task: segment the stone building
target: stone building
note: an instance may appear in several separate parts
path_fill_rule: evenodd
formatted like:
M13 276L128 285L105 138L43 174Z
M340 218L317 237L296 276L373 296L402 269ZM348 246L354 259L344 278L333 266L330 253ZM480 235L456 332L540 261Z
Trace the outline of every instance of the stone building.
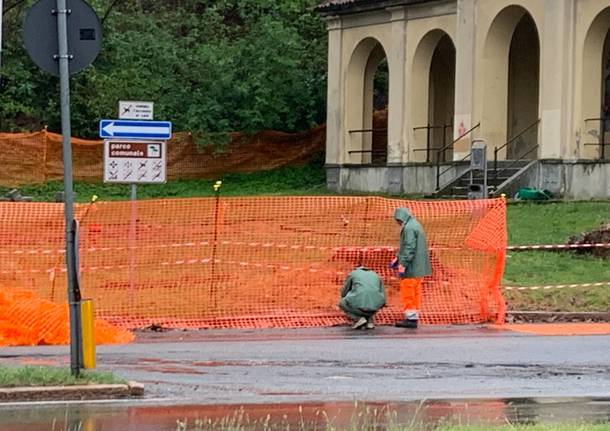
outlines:
M520 186L544 188L561 195L574 198L610 197L610 118L610 0L329 0L317 8L328 24L328 104L326 161L328 186L337 190L385 191L392 193L442 193L459 195L469 177L469 156L472 143L485 143L489 168L487 175L490 193L512 193ZM388 76L387 105L387 125L373 127L373 97L375 72L382 62L387 63Z

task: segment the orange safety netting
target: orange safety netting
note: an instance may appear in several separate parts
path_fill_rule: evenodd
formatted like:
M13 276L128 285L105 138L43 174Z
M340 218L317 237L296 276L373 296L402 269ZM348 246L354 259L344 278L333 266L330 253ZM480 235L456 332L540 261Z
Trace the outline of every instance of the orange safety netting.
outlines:
M32 291L3 285L0 291L0 346L33 345L52 345L69 343L69 320L67 304L59 304L37 297ZM132 342L134 335L125 329L118 328L101 319L95 319L95 344L120 344Z
M230 142L222 146L206 145L197 145L191 133L175 133L167 146L167 171L169 180L179 179L216 178L227 173L240 172L251 172L304 163L323 151L325 143L325 126L320 126L312 130L300 133L286 133L274 131L265 131L250 135L231 133L228 137ZM29 133L0 133L0 185L11 186L44 182L63 179L62 140L61 135L44 131ZM99 140L88 140L72 138L73 164L74 179L93 182L101 182L103 165L103 142Z
M294 327L331 325L346 322L338 308L339 290L348 272L361 263L382 275L389 296L388 305L378 316L379 323L389 323L401 318L397 277L387 266L395 253L399 232L392 216L395 207L408 206L427 231L434 274L424 280L422 319L423 323L456 324L504 321L504 304L499 288L504 266L506 244L505 203L503 199L429 202L366 197L272 197L179 199L113 202L77 205L76 212L80 225L80 266L83 297L93 298L98 317L121 327L134 328L155 325L183 328L220 327ZM63 247L63 205L47 203L0 203L0 286L24 286L41 298L58 303L66 302L66 278ZM21 313L36 317L36 305L24 302ZM132 217L136 221L134 229L129 226Z

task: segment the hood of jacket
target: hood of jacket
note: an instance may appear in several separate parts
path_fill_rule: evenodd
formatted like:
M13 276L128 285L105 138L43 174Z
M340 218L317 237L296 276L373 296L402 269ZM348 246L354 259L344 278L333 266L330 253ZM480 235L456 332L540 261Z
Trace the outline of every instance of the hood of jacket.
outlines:
M394 215L394 219L403 222L403 224L406 224L412 217L412 215L408 209L403 207L402 207L395 209Z

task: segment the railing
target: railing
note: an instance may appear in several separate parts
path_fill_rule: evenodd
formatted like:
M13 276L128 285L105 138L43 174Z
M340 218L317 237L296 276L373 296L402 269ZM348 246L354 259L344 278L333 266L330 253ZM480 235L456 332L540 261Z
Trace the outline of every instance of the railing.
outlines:
M441 171L441 154L444 161L445 157L445 152L453 148L454 144L456 143L471 133L480 126L480 122L473 127L448 144L443 146L441 149L437 150L436 167L436 191L440 190L440 179L442 175L443 175L452 169L457 165L469 158L471 154L467 154L463 159L452 162L445 170Z
M374 160L373 156L382 156L379 158L387 159L387 150L377 150L371 149L369 150L352 150L348 151L348 154L360 154L367 153L371 154L371 164L375 165L376 164L384 164L379 162L381 160ZM387 132L387 128L373 128L369 129L360 129L352 130L348 131L349 134L356 133L366 133L383 132Z
M600 146L600 160L606 160L606 154L605 147L610 145L610 143L606 143L605 138L606 132L609 131L606 126L606 123L610 121L610 117L603 117L601 118L593 118L585 119L585 123L593 121L598 121L601 123L600 132L600 142L596 143L584 143L584 146Z
M521 161L534 150L538 148L538 144L534 145L510 164L500 171L498 171L498 153L509 145L517 140L530 130L535 127L537 127L541 120L537 118L537 120L522 130L516 135L512 138L508 140L505 144L500 147L495 147L494 152L494 178L496 183L500 173L505 171L509 169L516 164Z
M538 149L539 145L535 144L517 159L512 161L512 162L503 168L502 170L498 171L495 165L494 166L494 177L496 181L496 185L493 186L496 190L498 186L497 181L500 174L511 169L512 168L520 162L524 160L527 160L526 157L527 156L534 151Z
M381 150L351 150L347 152L349 153L347 154L369 153L372 155L374 154L377 155L387 155L387 151Z
M430 152L436 150L433 148L431 148L430 141L431 135L431 131L435 129L443 129L443 133L442 146L445 147L446 145L447 128L453 128L453 124L445 124L441 126L432 126L429 124L426 126L413 127L413 131L420 130L426 130L426 148L414 149L413 152L417 152L426 151L426 163L430 163Z
M361 129L351 130L347 133L365 133L379 131L387 131L387 128L373 128L369 129Z

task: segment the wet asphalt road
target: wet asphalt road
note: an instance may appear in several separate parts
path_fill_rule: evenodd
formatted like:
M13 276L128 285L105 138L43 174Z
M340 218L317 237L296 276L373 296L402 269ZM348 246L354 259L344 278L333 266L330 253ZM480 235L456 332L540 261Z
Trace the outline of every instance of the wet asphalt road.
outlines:
M98 347L98 370L110 370L123 377L145 383L147 398L163 398L163 404L204 404L291 403L365 400L371 402L381 402L435 399L533 397L610 397L610 336L529 336L492 328L474 327L422 327L415 333L392 327L382 327L372 331L353 331L343 327L290 330L214 330L191 332L144 333L138 335L138 341L132 345ZM0 348L0 364L69 364L68 349L63 347Z

